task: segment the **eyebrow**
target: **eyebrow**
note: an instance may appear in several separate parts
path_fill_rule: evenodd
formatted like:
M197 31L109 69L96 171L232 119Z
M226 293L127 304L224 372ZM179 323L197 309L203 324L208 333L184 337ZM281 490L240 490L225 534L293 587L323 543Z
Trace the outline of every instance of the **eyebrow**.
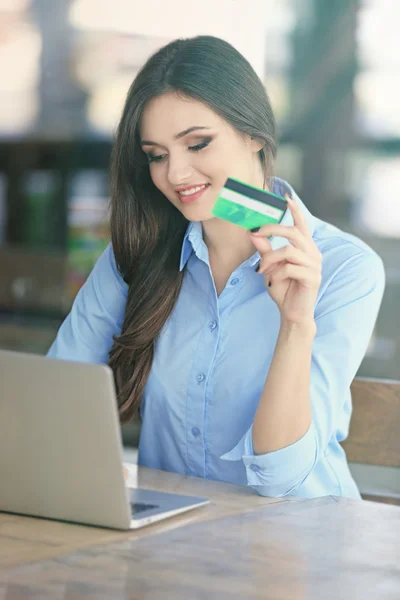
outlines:
M177 140L185 136L194 131L199 130L210 129L209 127L201 126L193 126L179 133L174 136L174 139ZM147 140L141 140L141 145L157 146L158 144L155 142Z

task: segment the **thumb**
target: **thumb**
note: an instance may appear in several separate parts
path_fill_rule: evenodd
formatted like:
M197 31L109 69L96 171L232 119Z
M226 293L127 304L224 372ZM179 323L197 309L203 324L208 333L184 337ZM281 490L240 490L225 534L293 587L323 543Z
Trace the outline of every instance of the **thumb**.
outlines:
M272 250L272 247L270 242L268 238L266 237L259 237L252 235L251 236L251 240L253 244L259 253L262 255L271 250Z

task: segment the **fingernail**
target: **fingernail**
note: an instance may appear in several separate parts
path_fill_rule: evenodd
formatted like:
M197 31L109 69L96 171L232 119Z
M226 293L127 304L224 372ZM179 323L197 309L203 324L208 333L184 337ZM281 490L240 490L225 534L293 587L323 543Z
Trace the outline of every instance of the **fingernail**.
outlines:
M258 232L260 229L260 227L256 227L250 230L252 233Z

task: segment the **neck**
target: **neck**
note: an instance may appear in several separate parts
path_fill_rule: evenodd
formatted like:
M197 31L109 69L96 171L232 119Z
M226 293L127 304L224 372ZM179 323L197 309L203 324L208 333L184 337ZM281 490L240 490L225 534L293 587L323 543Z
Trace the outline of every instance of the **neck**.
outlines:
M213 263L222 269L231 272L256 252L256 249L252 242L248 231L232 223L217 218L213 218L202 222L203 236L204 241L208 249L210 259ZM263 189L264 176L260 169L257 179L251 183Z
M204 241L208 249L210 262L224 270L226 269L231 272L256 252L256 249L251 241L248 231L238 226L222 220L215 218L206 221L202 223Z

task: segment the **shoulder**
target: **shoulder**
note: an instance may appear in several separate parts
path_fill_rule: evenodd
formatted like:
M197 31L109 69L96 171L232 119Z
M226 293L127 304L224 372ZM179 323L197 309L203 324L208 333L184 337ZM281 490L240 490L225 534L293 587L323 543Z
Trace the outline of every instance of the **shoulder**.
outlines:
M323 281L327 282L335 278L346 277L346 273L351 273L352 276L363 280L367 277L370 281L374 280L384 282L385 278L385 274L383 262L379 255L368 245L363 241L354 235L343 231L336 227L320 220L316 219L317 224L313 234L313 238L322 255L323 267Z
M359 238L323 221L317 220L317 225L313 234L313 238L322 255L322 279L317 301L316 314L320 316L328 314L337 309L342 308L353 315L361 309L375 315L381 303L385 286L385 272L382 260L374 250Z
M106 292L111 290L116 291L121 295L124 300L127 297L128 287L117 267L111 242L106 248L97 261L91 275L94 285L98 286ZM114 283L110 290L110 283Z

